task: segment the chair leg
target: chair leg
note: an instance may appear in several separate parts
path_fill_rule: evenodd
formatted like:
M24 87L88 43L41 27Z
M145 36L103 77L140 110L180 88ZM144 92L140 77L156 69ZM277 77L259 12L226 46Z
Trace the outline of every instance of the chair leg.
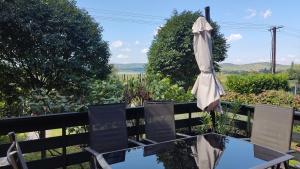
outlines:
M283 162L284 166L285 169L289 169L289 166L288 161L284 161L286 162Z
M96 157L92 158L94 159L94 167L95 169L99 169L98 165L99 167Z
M280 169L281 164L277 164L276 169Z
M92 156L94 157L91 157L89 164L90 164L90 169L98 169L97 164L97 162L96 157Z

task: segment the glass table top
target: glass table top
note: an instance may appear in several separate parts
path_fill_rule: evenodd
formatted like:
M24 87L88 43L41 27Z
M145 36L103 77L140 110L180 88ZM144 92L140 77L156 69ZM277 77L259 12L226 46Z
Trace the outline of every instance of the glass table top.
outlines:
M184 139L180 139L156 144L116 151L112 152L104 153L103 156L106 161L110 165L112 169L214 169L237 169L260 168L266 168L275 164L291 159L292 156L265 148L246 141L226 136L210 133L211 134L200 135Z

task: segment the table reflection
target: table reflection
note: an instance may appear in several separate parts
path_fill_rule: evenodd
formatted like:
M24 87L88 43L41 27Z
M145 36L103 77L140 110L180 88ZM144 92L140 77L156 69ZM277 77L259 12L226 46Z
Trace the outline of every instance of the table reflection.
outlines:
M225 144L226 138L225 136L217 135L199 135L201 136L197 136L197 140L195 144L191 146L192 154L195 160L198 169L213 169L217 166L218 162L222 155L223 151L225 148Z

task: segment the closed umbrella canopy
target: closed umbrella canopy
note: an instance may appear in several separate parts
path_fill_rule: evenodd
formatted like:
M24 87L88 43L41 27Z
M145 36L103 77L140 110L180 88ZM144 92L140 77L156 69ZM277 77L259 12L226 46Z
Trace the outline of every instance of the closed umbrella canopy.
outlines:
M212 51L211 32L213 29L204 17L199 17L194 24L192 28L194 35L194 52L197 63L199 68L201 72L198 76L192 90L192 94L196 95L197 101L197 106L202 110L210 111L216 109L221 110L220 104L219 99L220 101L220 96L225 94L222 86L215 76L215 72L213 66L212 55Z

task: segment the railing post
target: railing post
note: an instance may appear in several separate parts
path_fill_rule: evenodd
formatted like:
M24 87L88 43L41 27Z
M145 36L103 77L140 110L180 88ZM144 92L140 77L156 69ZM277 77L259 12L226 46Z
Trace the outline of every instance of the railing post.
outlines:
M45 139L46 137L46 133L44 129L43 131L39 131L39 139ZM46 150L42 150L41 153L41 159L45 159L46 157Z
M67 160L66 162L67 159L66 156L67 155L66 150L66 144L67 146L66 141L66 127L63 127L62 130L62 136L64 139L63 138L64 142L62 149L62 155L64 159L64 164L63 169L66 169Z
M212 128L212 132L215 132L216 126L216 121L215 117L216 119L215 115L216 117L215 111L211 111L210 114L211 114L212 126L213 124Z
M189 114L188 121L189 124L188 127L189 125L188 130L189 134L193 133L192 132L192 126L191 125L192 113L190 108L189 111L188 116Z
M137 130L136 139L138 142L139 140L140 126L138 115L139 114L136 114L135 121L135 126Z

